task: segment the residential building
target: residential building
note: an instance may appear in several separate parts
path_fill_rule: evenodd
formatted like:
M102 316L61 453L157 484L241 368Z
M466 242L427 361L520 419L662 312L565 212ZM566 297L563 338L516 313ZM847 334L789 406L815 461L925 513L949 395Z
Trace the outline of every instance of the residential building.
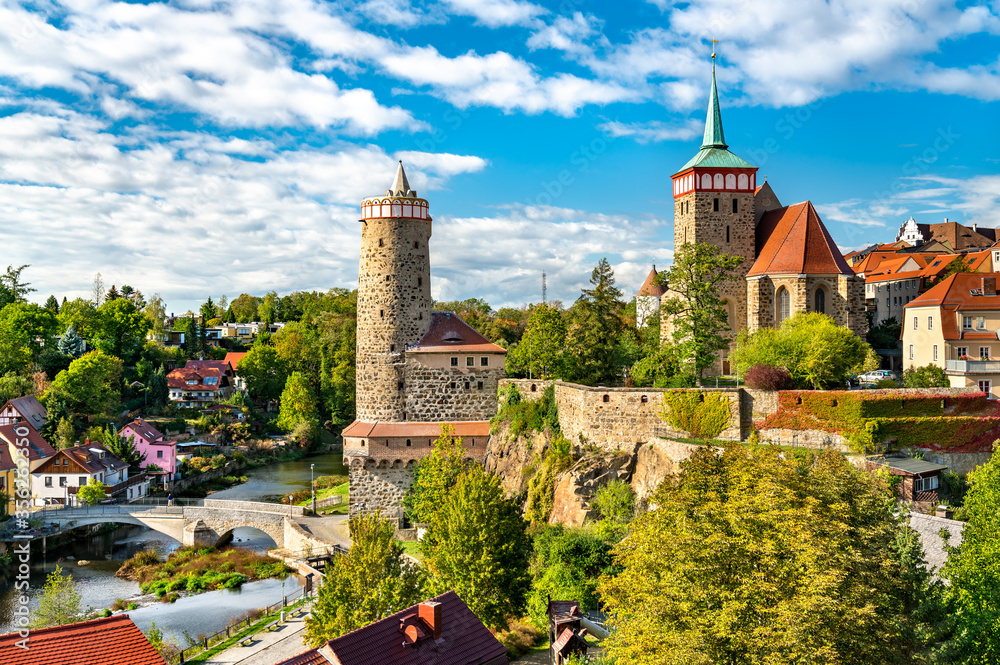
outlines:
M440 665L444 664L481 665L505 665L508 661L505 648L458 596L453 590L432 599L407 608L380 620L329 641L317 648L306 651L277 665L373 665Z
M7 498L6 510L5 514L10 515L14 514L15 505L16 477L16 465L9 449L8 445L0 445L0 493L4 493Z
M137 449L146 456L145 465L155 464L161 471L145 472L152 478L157 478L164 483L177 478L177 456L176 441L167 441L162 433L143 419L136 419L122 428L118 433L120 437L127 438L132 437Z
M897 498L904 502L919 504L921 508L931 508L937 505L941 483L940 478L940 473L948 468L947 466L905 456L901 454L869 457L867 461L869 468L881 467L886 469L890 475L901 477L901 481L897 487Z
M188 361L188 366L172 370L167 376L169 393L169 398L176 403L179 408L199 408L208 404L217 399L226 397L232 393L227 372L228 364L223 361ZM213 363L220 363L226 367L221 367ZM192 362L197 365L191 367Z
M28 426L26 422L16 424L0 425L0 445L5 445L11 458L16 461L18 456L26 452L28 459L30 472L35 470L55 454L55 449L35 430Z
M946 217L942 223L925 224L916 222L912 216L901 225L897 235L897 241L903 241L920 248L935 241L946 245L954 251L962 251L972 249L990 247L1000 239L997 234L998 229L990 228L980 228L974 224L970 227L951 221Z
M6 401L0 412L0 425L8 425L18 423L25 423L37 431L41 430L47 419L47 411L35 396L25 396Z
M239 373L238 368L239 363L246 354L246 352L228 352L224 359L229 365L233 372L233 377L232 382L234 389L246 392L246 386L245 382Z
M903 361L906 368L914 368L932 364L944 369L952 387L977 387L994 398L1000 397L1000 360L995 360L1000 354L1000 301L996 288L998 273L957 273L946 278L906 305L903 326Z
M128 500L142 497L149 493L149 480L144 473L129 477L128 463L114 456L101 445L87 441L82 445L59 450L32 472L32 489L38 505L75 503L75 494L92 480L104 483L107 498Z
M27 643L29 648L24 649L17 645L24 638L18 632L0 635L0 661L14 665L166 665L165 661L126 613L113 616L52 627L32 629Z

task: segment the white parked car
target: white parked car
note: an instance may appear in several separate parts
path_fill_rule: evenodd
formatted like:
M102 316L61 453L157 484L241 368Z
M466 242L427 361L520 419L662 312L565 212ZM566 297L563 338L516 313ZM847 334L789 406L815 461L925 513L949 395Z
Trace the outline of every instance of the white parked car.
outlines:
M897 377L894 371L889 370L876 370L858 376L857 379L861 384L873 384L886 379L897 380Z

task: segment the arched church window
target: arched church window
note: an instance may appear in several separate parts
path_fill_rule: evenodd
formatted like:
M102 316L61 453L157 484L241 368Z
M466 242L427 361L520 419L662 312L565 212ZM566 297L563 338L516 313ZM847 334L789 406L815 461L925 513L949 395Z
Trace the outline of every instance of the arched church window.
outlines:
M712 177L708 174L704 174L702 177L702 189L712 189Z
M713 185L716 190L722 190L724 187L724 178L722 174L715 174L714 179L714 183Z
M748 185L749 181L746 174L740 174L738 177L738 189L748 189Z
M825 313L825 290L821 287L816 289L814 297L814 310L819 313Z
M725 180L726 185L726 189L736 189L736 176L733 174L727 174Z
M778 308L778 322L779 324L790 316L790 294L788 290L783 287L779 289L777 300Z

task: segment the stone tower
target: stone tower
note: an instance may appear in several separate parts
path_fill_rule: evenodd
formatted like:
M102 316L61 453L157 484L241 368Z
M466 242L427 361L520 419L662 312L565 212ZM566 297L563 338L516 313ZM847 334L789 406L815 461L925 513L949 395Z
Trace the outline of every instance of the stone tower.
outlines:
M713 52L712 82L703 143L698 153L672 176L674 201L674 250L687 243L707 243L720 248L727 254L744 257L744 263L737 271L737 279L720 284L720 293L725 301L734 335L746 325L747 286L744 276L754 262L756 249L754 196L757 168L730 152L724 136L715 75L715 56ZM664 335L669 334L668 325L663 327Z
M384 196L365 199L362 203L362 227L357 314L356 397L357 419L363 421L406 421L406 395L404 389L404 353L407 347L420 341L431 323L431 309L429 243L432 222L428 209L428 202L409 187L401 161L391 187Z

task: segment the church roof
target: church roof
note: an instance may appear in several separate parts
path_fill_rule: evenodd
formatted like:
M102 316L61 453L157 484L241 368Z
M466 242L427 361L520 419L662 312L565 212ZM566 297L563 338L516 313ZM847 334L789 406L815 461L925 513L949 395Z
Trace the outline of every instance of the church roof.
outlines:
M681 168L678 172L694 167L749 168L757 168L729 151L725 140L722 122L716 82L714 54L713 55L712 82L703 143L699 152Z
M655 281L658 274L654 265L638 292L636 296L648 296L659 297L666 293L666 289Z
M854 271L846 262L810 201L776 209L765 213L757 227L757 239L758 247L757 258L747 276L786 274L836 274L855 275Z

